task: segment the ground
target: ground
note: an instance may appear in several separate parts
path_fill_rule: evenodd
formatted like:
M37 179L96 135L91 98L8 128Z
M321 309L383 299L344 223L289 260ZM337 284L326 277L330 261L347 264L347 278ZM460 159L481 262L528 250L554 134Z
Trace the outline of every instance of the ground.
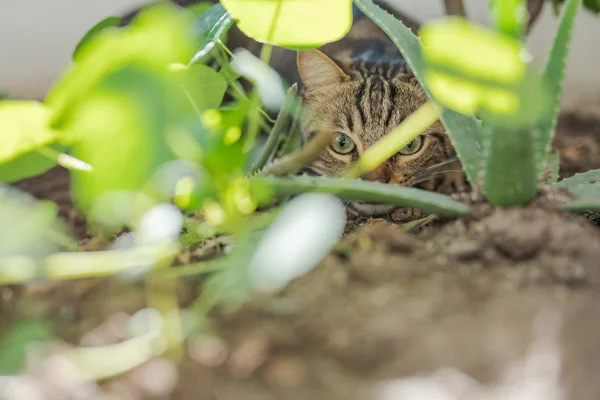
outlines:
M161 394L160 384L141 386L139 376L161 366L160 361L103 384L118 399L135 392L151 399L422 399L482 398L480 384L497 386L488 389L497 395L518 385L520 394L529 399L558 399L554 385L560 385L572 400L598 399L600 356L600 235L594 214L574 215L554 209L552 192L546 193L528 207L508 210L495 209L485 204L475 204L472 215L440 222L409 232L386 220L370 220L355 224L342 242L312 271L294 281L279 295L255 298L240 308L214 311L211 315L215 334L191 339L187 354L178 371L179 378L171 394ZM82 343L97 326L144 307L144 294L139 285L104 278L62 283L49 289L43 285L2 290L0 328L17 316L23 297L33 298L39 314L50 315L61 327L61 337L72 343ZM562 152L561 177L600 167L600 119L562 116L554 146ZM70 207L64 171L54 170L42 177L19 183L20 187L36 196L57 200L75 235L86 241L85 221ZM181 281L179 291L184 305L196 292L198 283ZM448 366L425 386L402 378L433 373ZM414 394L425 389L445 388L446 397L435 397L433 392Z

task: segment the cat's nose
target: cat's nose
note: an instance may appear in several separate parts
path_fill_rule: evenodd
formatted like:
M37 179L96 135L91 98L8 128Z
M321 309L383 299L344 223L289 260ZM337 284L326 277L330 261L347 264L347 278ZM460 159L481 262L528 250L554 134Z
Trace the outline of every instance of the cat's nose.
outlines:
M380 167L366 174L361 177L363 180L373 181L383 183L389 183L390 179L390 175L388 169L385 167Z

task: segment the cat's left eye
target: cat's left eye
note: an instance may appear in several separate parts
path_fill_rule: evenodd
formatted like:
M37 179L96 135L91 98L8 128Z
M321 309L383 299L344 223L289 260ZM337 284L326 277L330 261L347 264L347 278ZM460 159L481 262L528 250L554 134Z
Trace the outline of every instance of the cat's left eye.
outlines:
M418 136L410 142L403 148L399 151L399 153L405 155L409 155L414 154L419 151L422 145L422 137Z

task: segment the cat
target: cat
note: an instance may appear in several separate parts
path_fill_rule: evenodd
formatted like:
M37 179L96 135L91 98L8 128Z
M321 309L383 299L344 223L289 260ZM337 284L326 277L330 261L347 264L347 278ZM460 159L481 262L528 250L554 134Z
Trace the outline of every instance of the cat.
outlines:
M313 50L297 53L297 69L301 84L303 101L313 119L302 129L305 142L317 131L332 132L332 142L313 164L303 170L312 175L337 176L366 150L394 128L427 101L427 97L394 44L371 20L355 10L354 23L348 35L338 42ZM433 125L380 166L361 179L405 186L415 186L429 190L448 192L457 189L462 190L466 183L449 138L440 122L436 121ZM379 215L391 212L395 206L360 203L350 203L353 209L364 215ZM409 26L414 30L417 25L409 21Z

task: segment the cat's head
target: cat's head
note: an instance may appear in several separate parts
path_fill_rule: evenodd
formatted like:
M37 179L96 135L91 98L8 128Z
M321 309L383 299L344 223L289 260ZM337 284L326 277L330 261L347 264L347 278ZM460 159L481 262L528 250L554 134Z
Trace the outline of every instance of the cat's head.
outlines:
M304 134L308 135L323 131L331 132L333 136L332 142L317 161L310 166L309 170L316 174L334 176L339 174L369 148L428 100L417 81L403 64L378 65L361 63L352 65L335 61L317 50L298 53L298 69L303 88L303 99L309 110L312 120L309 126L304 129ZM408 145L375 170L363 177L364 179L406 186L414 186L429 167L443 163L453 156L452 146L442 124L438 121ZM430 182L422 182L422 186L429 189Z

